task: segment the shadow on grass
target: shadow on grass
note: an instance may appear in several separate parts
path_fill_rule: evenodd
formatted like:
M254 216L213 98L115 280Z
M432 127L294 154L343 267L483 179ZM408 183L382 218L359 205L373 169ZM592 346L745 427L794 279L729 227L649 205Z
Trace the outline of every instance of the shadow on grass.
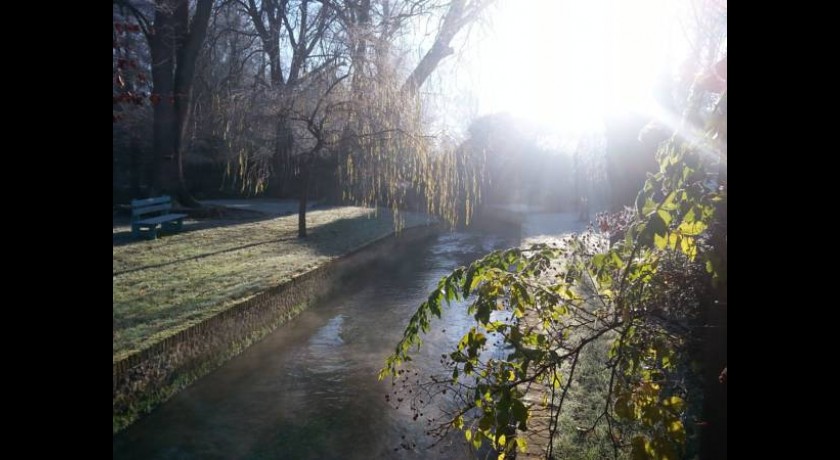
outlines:
M194 256L177 259L157 264L152 264L125 270L113 272L113 276L116 276L143 270L150 269L159 268L184 262L193 260L197 260L208 257L221 254L228 252L232 252L266 244L283 242L297 239L292 237L285 237L276 239L261 241L242 245L206 253L200 254Z
M189 221L184 222L182 229L179 233L185 233L207 229L239 225L273 219L280 216L254 211L213 206L196 210L184 209L174 210L172 212L187 213ZM119 215L114 217L113 223L114 227L127 227L126 230L113 232L113 246L117 247L142 242L147 240L133 237L130 228L131 224L130 215ZM158 238L165 238L173 233L160 232Z
M388 235L394 231L393 214L388 210L380 210L377 215L361 216L338 219L321 225L308 228L307 237L300 240L302 244L306 245L320 254L331 257L337 257L354 251L365 245Z
M215 250L211 245L206 252L178 257L157 263L150 263L114 271L112 276L117 276L149 269L155 269L264 245L297 241L320 255L331 257L336 257L353 251L392 232L394 226L391 213L387 211L380 211L378 219L372 214L334 220L318 225L310 224L307 238L301 240L297 236L296 219L293 215L295 225L276 238L245 242ZM194 222L186 222L180 234L206 229L250 224L288 216L282 216L232 209L230 213L226 213L227 219L211 219ZM114 247L147 241L142 239L135 239L129 230L114 233ZM320 211L329 209L320 207L309 211L308 218ZM165 234L160 238L168 238Z

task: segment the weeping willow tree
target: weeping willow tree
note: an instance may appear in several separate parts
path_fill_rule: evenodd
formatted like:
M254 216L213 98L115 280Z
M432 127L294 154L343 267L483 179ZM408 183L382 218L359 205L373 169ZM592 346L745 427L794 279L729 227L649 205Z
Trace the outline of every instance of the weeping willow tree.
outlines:
M342 142L337 154L338 178L343 199L366 206L386 206L394 212L396 227L401 225L399 210L406 208L408 199L421 199L426 212L439 217L453 227L460 221L468 224L480 195L480 183L483 178L484 154L468 145L459 145L448 138L431 134L423 121L423 96L420 89L442 60L454 53L450 45L458 34L478 19L495 0L457 0L449 2L428 1L412 2L360 2L359 14L348 22L348 17L340 14L353 44L351 65L353 74L351 86L353 112L344 127ZM412 19L425 17L438 23L433 42L406 77L401 79L400 62L404 61L404 50L394 44L396 38L407 34L411 40ZM375 11L379 20L368 14Z
M301 182L299 219L299 236L306 236L305 217L309 180L313 163L321 159L337 159L337 175L344 200L363 206L388 208L393 212L396 228L401 228L402 210L407 208L409 198L420 198L426 211L454 226L459 219L469 219L479 194L482 162L477 153L427 134L421 121L419 99L401 89L391 80L355 88L347 83L351 74L336 72L324 72L320 77L312 79L284 103L287 118L291 121L295 142L292 150Z
M243 195L258 195L266 190L270 174L270 160L273 152L271 139L267 133L267 128L270 124L272 111L265 102L267 98L265 93L256 91L232 90L228 93L218 95L213 98L213 105L221 120L218 129L218 134L225 142L229 155L221 189L229 188Z
M358 204L376 207L381 206L388 207L398 216L401 209L407 208L407 199L420 198L426 212L439 217L452 226L460 220L469 221L476 202L480 197L479 185L483 174L483 153L457 144L450 139L426 133L421 117L422 109L420 99L397 86L380 84L369 89L363 98L358 99L344 132L343 159L338 170L343 198Z
M359 205L392 209L397 229L402 225L401 211L420 202L423 209L451 224L469 219L479 197L478 184L482 175L481 154L430 133L423 119L423 95L420 89L436 66L453 52L449 46L455 36L491 4L493 0L423 1L368 1L354 3L291 1L271 3L271 11L279 11L289 25L272 39L289 48L295 71L294 78L287 78L282 85L264 83L263 73L277 81L283 53L264 62L252 62L255 85L227 92L219 103L223 134L231 152L227 178L241 193L260 194L277 178L274 163L278 142L277 120L283 120L285 137L282 142L302 204L307 200L314 168L331 169L330 178L318 177L319 184L333 182L339 199ZM413 69L406 68L406 56L416 37L412 32L421 18L439 22L434 41ZM300 25L306 16L313 17L317 7L317 28L304 32ZM267 2L248 2L245 11L253 17ZM300 206L300 236L305 235L305 206ZM298 53L303 36L308 39L306 53ZM261 56L259 47L254 47L255 56ZM260 21L253 21L259 34Z

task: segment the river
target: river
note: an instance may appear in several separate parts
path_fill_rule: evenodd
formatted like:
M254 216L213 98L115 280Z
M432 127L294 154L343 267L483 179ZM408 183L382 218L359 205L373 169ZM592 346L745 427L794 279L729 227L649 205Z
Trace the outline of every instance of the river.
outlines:
M431 447L433 439L424 435L424 424L413 420L413 413L404 405L397 409L385 397L392 387L389 381L377 382L376 374L401 336L409 317L437 284L440 277L490 251L519 245L519 231L505 235L475 231L444 233L423 241L404 244L389 257L360 270L341 290L341 295L313 305L294 320L180 393L147 416L113 438L114 459L288 459L469 458L468 448L460 432ZM413 365L423 369L437 368L441 353L452 349L472 323L462 308L449 308L427 337L425 346Z

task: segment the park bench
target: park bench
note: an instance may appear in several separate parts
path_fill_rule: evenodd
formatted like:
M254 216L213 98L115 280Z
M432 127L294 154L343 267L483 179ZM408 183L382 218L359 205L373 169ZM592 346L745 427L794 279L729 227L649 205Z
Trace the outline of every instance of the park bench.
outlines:
M184 217L188 214L183 214L171 213L172 205L172 199L168 196L163 196L143 199L132 200L131 204L132 212L132 236L137 237L145 236L148 239L156 239L159 225L164 232L176 232L181 230Z

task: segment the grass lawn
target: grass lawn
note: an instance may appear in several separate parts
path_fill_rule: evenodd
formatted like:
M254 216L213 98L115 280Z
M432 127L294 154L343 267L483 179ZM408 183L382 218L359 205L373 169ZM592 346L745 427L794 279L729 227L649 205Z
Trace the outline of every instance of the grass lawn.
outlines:
M264 290L393 232L393 223L390 212L380 211L377 216L372 209L357 207L338 207L308 211L307 218L309 237L303 240L297 238L297 215L245 222L220 221L219 226L167 235L151 241L134 241L113 247L113 358L115 362L158 341L170 336ZM427 219L423 214L405 213L405 228L426 223Z

